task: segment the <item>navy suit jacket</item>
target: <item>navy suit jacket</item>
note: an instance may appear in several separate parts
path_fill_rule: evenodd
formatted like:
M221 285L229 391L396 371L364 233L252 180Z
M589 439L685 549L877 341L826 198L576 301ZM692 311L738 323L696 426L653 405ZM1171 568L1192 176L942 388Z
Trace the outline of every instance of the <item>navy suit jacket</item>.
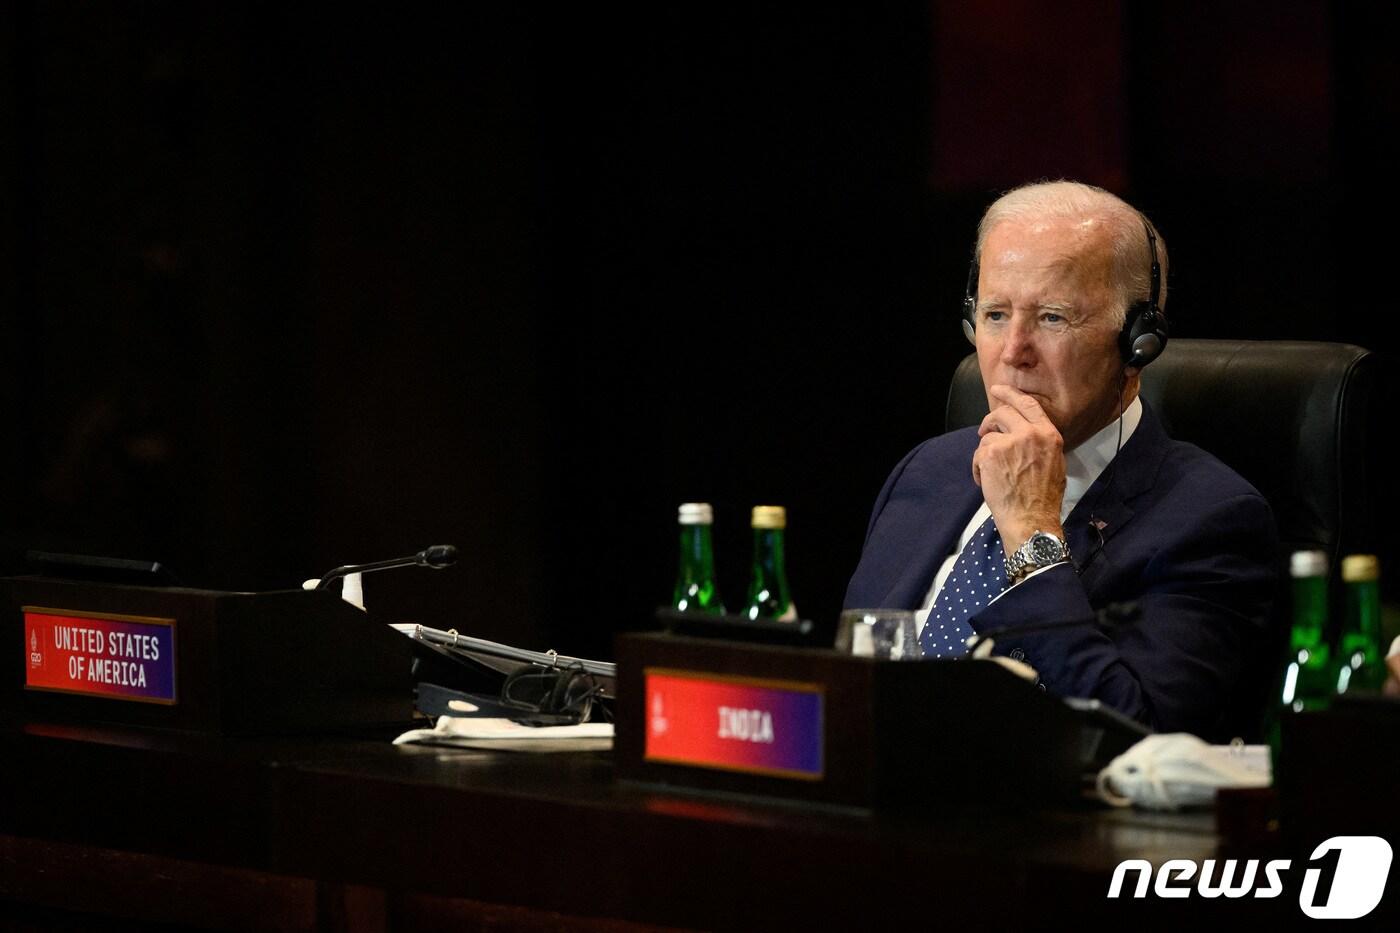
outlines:
M1014 587L970 619L975 631L996 637L996 653L1024 659L1039 672L1043 686L1058 695L1095 698L1161 731L1216 734L1246 653L1260 640L1276 585L1277 532L1268 503L1254 488L1218 460L1193 445L1171 440L1145 400L1141 422L1113 462L1087 491L1064 524L1073 563L1053 567ZM846 608L920 608L938 570L983 499L971 475L971 460L979 441L975 426L927 440L899 462L876 500L862 555L844 598ZM1091 620L1099 607L1134 600L1142 609L1141 620L1107 634L1090 625L1036 634L996 633L1009 627L1061 620ZM1103 525L1096 533L1090 518Z

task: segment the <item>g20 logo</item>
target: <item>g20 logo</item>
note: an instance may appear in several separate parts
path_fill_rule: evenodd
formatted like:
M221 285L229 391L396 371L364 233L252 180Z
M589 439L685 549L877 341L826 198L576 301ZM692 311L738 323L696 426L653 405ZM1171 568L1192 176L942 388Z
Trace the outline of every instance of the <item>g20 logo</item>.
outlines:
M1311 919L1354 919L1366 916L1379 904L1383 896L1393 856L1391 846L1384 838L1373 836L1335 836L1315 847L1305 868L1298 896L1300 909ZM1289 860L1268 860L1260 877L1259 860L1226 860L1217 868L1216 860L1206 860L1199 865L1193 860L1175 859L1163 863L1157 871L1152 891L1161 898L1188 898L1194 893L1204 898L1276 898L1285 892L1283 877L1292 866ZM1116 866L1107 897L1120 898L1130 870L1138 872L1132 898L1145 898L1154 869L1146 860L1130 859Z

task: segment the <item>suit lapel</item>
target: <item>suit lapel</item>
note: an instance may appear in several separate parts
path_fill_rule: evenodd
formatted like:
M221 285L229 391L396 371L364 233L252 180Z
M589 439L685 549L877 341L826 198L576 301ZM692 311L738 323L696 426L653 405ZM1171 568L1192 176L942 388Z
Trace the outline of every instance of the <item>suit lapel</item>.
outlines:
M1133 500L1151 488L1169 444L1169 438L1152 409L1144 399L1142 416L1135 431L1112 462L1089 488L1066 520L1067 541L1079 572L1083 574L1090 570L1106 543L1134 518Z

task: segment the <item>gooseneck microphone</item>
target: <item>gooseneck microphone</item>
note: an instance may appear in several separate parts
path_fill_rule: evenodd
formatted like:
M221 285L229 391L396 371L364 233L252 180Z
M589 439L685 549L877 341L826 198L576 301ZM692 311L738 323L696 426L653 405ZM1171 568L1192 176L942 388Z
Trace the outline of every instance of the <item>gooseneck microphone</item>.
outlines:
M457 558L457 549L451 545L434 545L410 556L356 565L347 565L336 568L323 575L316 587L317 590L326 589L332 581L355 573L362 573L411 566L418 566L440 569L453 565Z

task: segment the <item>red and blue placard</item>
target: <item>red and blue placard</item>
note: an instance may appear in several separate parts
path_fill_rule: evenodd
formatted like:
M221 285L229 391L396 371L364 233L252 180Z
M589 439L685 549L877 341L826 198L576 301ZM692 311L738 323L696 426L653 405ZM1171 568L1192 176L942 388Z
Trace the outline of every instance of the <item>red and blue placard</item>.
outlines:
M645 760L816 781L823 777L823 691L819 684L734 677L716 674L649 668L644 670L646 714Z
M43 608L23 607L26 688L132 701L171 704L176 703L174 620Z

